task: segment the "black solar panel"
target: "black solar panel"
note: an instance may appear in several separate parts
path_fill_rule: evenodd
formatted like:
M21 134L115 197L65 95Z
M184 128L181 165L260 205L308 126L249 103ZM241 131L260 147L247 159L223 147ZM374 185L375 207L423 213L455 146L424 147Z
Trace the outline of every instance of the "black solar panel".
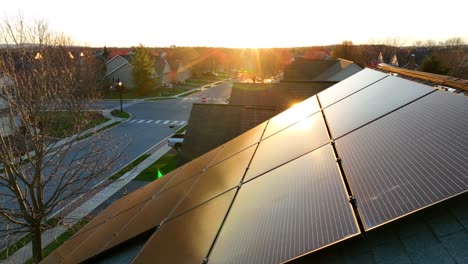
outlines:
M262 141L259 146L244 180L246 181L276 167L284 163L296 158L329 142L329 139L324 121L321 113L319 112L284 130Z
M217 164L219 162L237 153L254 144L259 142L266 127L267 121L266 121L261 124L253 128L223 145L222 149L220 151L211 165Z
M251 147L229 158L220 163L207 169L199 178L172 214L171 217L176 216L185 211L206 201L239 185L244 175L256 148L256 145Z
M321 106L324 108L358 91L363 88L376 82L388 76L387 74L373 70L369 69L363 69L363 70L340 82L319 93L318 97L321 103Z
M177 184L200 173L208 167L213 161L216 157L220 150L221 150L222 146L220 146L208 152L196 159L186 164L181 168L177 174L173 176L169 182L164 186L163 190L166 190Z
M163 224L160 229L151 237L145 246L132 263L194 263L198 264L202 263L206 256L220 227L235 194L236 190L232 190L218 197Z
M325 146L249 182L241 187L230 212L222 228L219 236L209 257L209 263L278 263L308 252L313 251L358 234L358 228L340 175L330 145Z
M428 86L392 76L390 76L348 97L324 110L327 121L330 127L331 133L335 139L389 112L435 90Z
M313 96L308 99L304 101L293 106L287 110L270 119L266 128L263 138L264 139L299 121L319 111L320 109L316 96Z
M174 210L180 201L191 187L192 187L197 178L192 178L165 191L149 200L147 204L137 213L131 216L123 227L119 230L115 230L112 239L103 244L103 246L100 251L104 251L110 248L138 235L159 225L165 218L169 217L170 213Z
M343 161L344 168L354 194L357 198L358 206L367 229L372 228L399 217L464 192L468 190L468 127L468 109L467 98L461 95L455 95L445 92L437 91L372 123L336 141L338 151Z

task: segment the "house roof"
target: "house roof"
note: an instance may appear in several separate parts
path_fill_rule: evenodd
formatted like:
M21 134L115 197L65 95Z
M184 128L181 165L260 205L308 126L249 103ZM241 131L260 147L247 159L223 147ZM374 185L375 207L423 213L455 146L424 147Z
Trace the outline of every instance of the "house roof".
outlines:
M347 60L342 59L332 60L320 60L300 58L296 58L294 62L286 67L284 70L284 80L305 81L328 81L333 76L337 74L341 71L354 64L357 67L355 72L359 71L360 67L356 65L352 62Z
M274 106L276 109L276 113L280 113L295 104L302 101L337 83L335 82L326 81L324 82L288 82L257 84L247 83L235 83L232 88L230 100L230 104L238 105Z
M128 62L126 62L122 64L111 71L104 76L105 77L106 77L112 74L122 68L128 65L131 68L133 68L133 65Z
M277 113L275 107L270 106L252 106L225 104L193 104L184 140L184 145L181 154L183 163L190 161L234 138L270 118Z
M155 58L155 63L154 67L157 73L162 75L167 66L169 66L167 60L164 58L158 56L156 57Z
M468 232L467 226L468 156L468 140L466 133L468 126L468 97L370 69L366 69L271 118L252 129L114 203L44 260L44 263L94 261L102 260L119 244L122 249L131 244L131 239L147 235L148 239L137 248L133 263L151 262L160 263L276 263L288 261L304 261L317 255L316 263L322 260L322 253L332 252L324 261L367 263L465 263L467 258ZM375 245L363 250L358 243Z

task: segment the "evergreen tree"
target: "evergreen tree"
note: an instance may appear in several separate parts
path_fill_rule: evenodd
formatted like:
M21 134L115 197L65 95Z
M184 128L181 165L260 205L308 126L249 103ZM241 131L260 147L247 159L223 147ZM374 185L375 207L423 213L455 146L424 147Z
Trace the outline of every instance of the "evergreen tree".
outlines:
M434 56L431 56L425 59L420 67L420 70L426 72L432 73L445 75L448 71L442 64L438 58Z
M133 76L134 87L139 95L146 95L150 93L152 89L156 86L156 74L154 69L154 65L155 61L152 57L150 51L141 44L136 48L135 55L132 60L133 70L132 72Z

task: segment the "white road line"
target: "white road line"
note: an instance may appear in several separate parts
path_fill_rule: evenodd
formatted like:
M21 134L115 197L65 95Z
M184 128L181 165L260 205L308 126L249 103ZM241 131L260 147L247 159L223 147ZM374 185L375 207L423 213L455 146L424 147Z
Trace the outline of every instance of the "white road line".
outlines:
M163 124L167 124L171 122L170 120L166 120Z
M156 124L161 122L163 120L158 120L154 122Z
M153 120L149 120L145 123L149 123L153 122Z
M145 122L145 120L141 120L136 123L141 123Z
M132 120L128 123L134 123L138 120L135 119L133 120Z

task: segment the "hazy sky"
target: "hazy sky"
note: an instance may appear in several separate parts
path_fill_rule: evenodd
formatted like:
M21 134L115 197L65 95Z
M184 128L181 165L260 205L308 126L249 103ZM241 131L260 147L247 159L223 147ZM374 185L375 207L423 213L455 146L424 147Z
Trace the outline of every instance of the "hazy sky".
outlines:
M52 30L65 33L79 44L93 46L134 46L141 43L147 46L196 46L251 47L282 47L336 44L346 40L352 40L355 44L366 43L371 39L377 40L398 37L408 44L412 44L414 40L432 39L438 41L453 37L461 37L468 43L468 20L466 14L466 4L461 0L395 0L391 1L369 0L282 0L165 0L112 0L2 0L0 6L0 17L16 17L20 11L26 19L45 19Z

